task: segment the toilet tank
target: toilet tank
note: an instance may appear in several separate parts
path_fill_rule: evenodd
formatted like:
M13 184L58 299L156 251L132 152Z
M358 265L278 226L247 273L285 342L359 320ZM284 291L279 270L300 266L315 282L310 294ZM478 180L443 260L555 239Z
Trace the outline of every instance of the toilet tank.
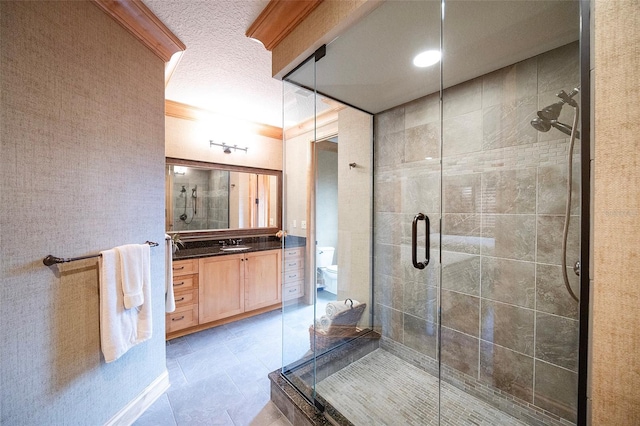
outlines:
M316 247L316 267L326 267L332 265L333 259L335 248L333 247Z

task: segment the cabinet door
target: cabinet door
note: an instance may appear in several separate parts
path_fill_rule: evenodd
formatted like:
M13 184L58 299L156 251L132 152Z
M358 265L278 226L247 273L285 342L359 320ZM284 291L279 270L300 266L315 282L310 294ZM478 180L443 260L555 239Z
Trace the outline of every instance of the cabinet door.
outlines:
M200 324L243 313L245 309L244 282L244 255L225 255L199 259L199 320Z
M245 310L247 311L273 305L281 302L281 250L271 250L261 252L247 253L245 256Z

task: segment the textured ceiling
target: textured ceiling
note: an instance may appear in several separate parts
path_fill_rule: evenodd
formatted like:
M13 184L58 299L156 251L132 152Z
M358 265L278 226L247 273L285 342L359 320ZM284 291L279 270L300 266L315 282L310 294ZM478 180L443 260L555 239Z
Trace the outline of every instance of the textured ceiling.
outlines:
M187 47L166 89L166 99L202 108L228 116L281 127L282 123L282 83L271 77L271 54L260 44L246 37L245 33L247 29L268 3L268 0L143 0L153 12Z

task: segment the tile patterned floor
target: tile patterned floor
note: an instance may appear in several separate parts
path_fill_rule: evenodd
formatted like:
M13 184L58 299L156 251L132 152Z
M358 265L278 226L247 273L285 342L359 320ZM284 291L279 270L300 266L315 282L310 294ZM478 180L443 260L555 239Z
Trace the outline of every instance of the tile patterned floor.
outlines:
M319 393L341 413L355 425L493 425L516 426L525 424L518 420L444 382L439 397L438 392L438 379L431 375L409 364L383 349L378 349L318 383L317 388ZM438 424L438 398L441 398L441 418Z
M270 400L270 385L267 374L281 366L283 358L282 347L284 333L287 350L283 359L297 359L309 350L308 326L313 322L313 307L304 305L285 307L284 314L279 310L199 332L167 342L167 364L171 386L134 424L140 426L225 425L287 426L292 425ZM438 391L436 378L408 364L386 351L379 349L317 384L319 393L356 425L437 424L437 411ZM441 425L522 425L519 421L444 383L442 394L443 407ZM319 298L323 307L332 295L321 292Z
M284 314L279 310L270 312L175 339L166 343L167 365L171 386L136 422L136 426L227 425L285 426L290 424L270 400L270 386L268 373L282 367L283 328L287 348L286 359L297 360L309 350L308 326L313 323L314 313L312 305L294 304L285 307ZM318 312L324 313L327 301L335 299L335 295L322 291L318 291Z
M267 374L280 367L282 355L282 316L280 311L274 311L251 318L228 324L169 341L167 345L167 364L171 385L170 389L136 421L135 426L204 425L234 425L283 426L291 425L270 400L270 385Z

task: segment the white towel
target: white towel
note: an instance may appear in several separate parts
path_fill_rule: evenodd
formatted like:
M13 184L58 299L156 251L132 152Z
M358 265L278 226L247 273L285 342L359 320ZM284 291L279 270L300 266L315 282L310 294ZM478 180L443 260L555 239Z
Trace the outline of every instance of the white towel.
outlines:
M353 303L353 307L358 306L359 302L355 300L347 299L349 300L341 301L329 302L326 307L326 314L329 319L333 319L336 315L343 311L347 310L351 308Z
M324 315L322 316L321 316L319 320L316 320L315 329L319 331L324 331L326 332L329 328L331 324L331 319Z
M173 288L172 261L172 253L173 255L171 237L165 234L165 240L166 244L165 257L165 312L170 313L175 311L175 298Z
M116 360L135 345L151 338L152 332L151 291L150 279L143 279L143 286L142 290L144 302L141 306L131 309L125 309L121 277L121 267L118 253L115 248L101 252L100 265L100 326L101 348L106 362L109 363ZM146 271L149 272L149 255L147 254Z
M149 280L150 275L149 266L150 246L147 244L131 244L120 246L115 248L119 256L121 276L122 289L124 296L123 302L125 309L129 309L140 306L144 303L144 297L143 293L144 279Z

